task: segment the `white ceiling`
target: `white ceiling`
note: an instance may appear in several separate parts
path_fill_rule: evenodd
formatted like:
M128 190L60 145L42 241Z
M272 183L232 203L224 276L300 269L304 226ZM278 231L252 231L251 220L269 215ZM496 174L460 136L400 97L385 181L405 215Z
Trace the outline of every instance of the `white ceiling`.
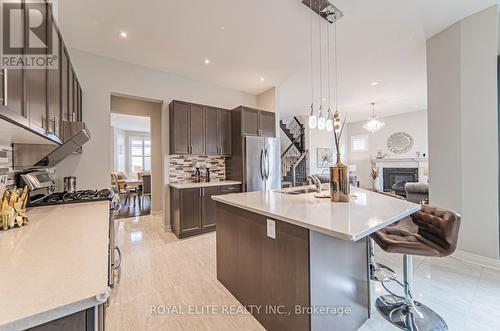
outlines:
M125 114L111 113L111 126L119 129L127 131L142 132L150 132L150 117L141 116L127 115Z
M302 111L309 92L305 81L308 77L307 70L302 70L309 60L309 10L298 0L192 0L188 1L158 0L141 1L133 0L74 0L59 2L59 19L64 38L70 47L211 83L257 94L273 86L290 85L294 79L305 84L288 88L294 91L281 105L288 114ZM346 14L338 23L339 75L339 105L347 111L365 115L367 106L372 100L377 101L382 115L426 108L425 40L458 20L494 4L499 4L499 0L330 0ZM120 31L127 31L128 39L119 38ZM374 88L369 84L373 81L379 81L380 85ZM203 64L204 58L210 58L210 65Z

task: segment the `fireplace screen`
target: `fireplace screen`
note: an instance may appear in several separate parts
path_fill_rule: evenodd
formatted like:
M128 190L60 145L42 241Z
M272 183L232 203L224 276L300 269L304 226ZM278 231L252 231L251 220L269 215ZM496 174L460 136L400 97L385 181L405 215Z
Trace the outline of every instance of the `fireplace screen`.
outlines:
M384 191L389 192L393 192L397 194L402 196L406 196L405 185L408 182L418 182L418 168L383 168L383 185Z

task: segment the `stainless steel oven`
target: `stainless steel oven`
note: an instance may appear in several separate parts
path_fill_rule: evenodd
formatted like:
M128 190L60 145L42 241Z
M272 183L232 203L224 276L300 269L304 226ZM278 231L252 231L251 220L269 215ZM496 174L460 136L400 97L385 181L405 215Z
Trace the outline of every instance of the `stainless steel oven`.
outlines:
M109 224L109 246L108 248L109 252L108 271L109 269L108 278L108 285L112 288L114 287L116 274L120 267L122 258L120 250L116 243L116 236L115 215L119 215L118 214L121 208L120 200L119 199L119 195L115 195L110 203Z

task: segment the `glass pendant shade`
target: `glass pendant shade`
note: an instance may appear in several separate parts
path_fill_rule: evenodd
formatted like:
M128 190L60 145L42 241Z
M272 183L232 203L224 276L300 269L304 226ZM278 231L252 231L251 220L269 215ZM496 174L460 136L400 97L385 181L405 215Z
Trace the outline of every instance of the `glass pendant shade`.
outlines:
M372 116L372 117L368 122L363 125L363 128L372 133L376 132L383 128L385 125L385 123L380 120L377 116Z
M313 114L309 116L308 125L309 123L309 128L313 129L316 128L317 124L318 120L317 122L317 117Z
M324 130L326 126L326 119L322 116L320 117L319 117L317 125L318 125L318 129L320 130Z
M331 131L329 132L333 131L334 127L333 122L333 120L329 118L326 122L326 127L327 131Z

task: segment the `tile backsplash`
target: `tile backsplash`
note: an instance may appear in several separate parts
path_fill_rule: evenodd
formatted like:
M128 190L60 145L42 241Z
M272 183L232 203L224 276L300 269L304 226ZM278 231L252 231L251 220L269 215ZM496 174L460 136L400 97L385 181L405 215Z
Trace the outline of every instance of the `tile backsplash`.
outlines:
M12 154L13 156L12 148L9 144L1 143L0 141L0 176L3 175L7 175L8 177L7 182L7 186L13 186L15 183L15 175L12 169Z
M211 177L211 181L226 179L226 158L221 156L176 155L170 155L169 164L169 179L170 183L173 183L185 181L191 181L195 172L195 168L198 164L202 173L203 179L206 165L210 167Z

